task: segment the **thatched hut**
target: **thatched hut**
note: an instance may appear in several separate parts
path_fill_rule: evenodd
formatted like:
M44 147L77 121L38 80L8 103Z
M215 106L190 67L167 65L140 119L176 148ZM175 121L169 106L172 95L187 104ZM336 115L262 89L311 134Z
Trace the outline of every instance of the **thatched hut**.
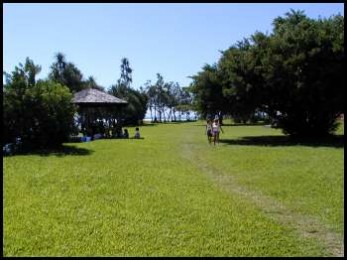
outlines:
M81 117L81 122L82 131L84 135L89 135L93 137L95 133L100 133L108 137L116 135L116 133L121 127L122 108L127 105L127 101L121 99L114 96L93 88L88 88L74 94L73 103L79 106L78 112Z

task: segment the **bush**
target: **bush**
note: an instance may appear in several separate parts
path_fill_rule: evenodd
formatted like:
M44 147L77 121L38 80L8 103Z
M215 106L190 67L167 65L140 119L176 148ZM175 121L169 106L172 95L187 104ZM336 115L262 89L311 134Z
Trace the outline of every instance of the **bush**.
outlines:
M54 83L49 81L44 81L38 83L30 92L30 96L28 100L33 103L32 127L31 140L30 141L41 147L54 146L59 145L68 140L69 135L74 131L74 121L73 117L75 113L75 109L72 103L72 95L67 87L63 86L58 83Z
M74 130L74 122L73 117L76 110L72 102L72 95L67 87L61 85L50 81L29 82L26 72L22 67L16 68L12 75L7 75L7 81L3 89L3 103L4 111L3 116L4 132L3 145L6 143L13 143L17 137L21 138L24 148L50 147L60 145L67 140L69 136Z

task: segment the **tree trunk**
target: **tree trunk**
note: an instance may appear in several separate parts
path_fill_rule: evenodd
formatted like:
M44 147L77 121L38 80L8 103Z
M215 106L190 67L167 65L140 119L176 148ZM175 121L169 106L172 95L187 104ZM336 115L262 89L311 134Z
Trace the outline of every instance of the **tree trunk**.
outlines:
M157 107L158 106L154 105L154 122L158 121L157 120Z
M161 108L158 109L159 117L159 122L162 122L162 112Z
M165 108L163 108L163 119L165 123L166 121L166 117Z
M172 108L170 108L168 116L168 121L172 121L171 116L172 118Z
M174 121L177 121L176 115L176 111L177 110L173 109L173 117Z

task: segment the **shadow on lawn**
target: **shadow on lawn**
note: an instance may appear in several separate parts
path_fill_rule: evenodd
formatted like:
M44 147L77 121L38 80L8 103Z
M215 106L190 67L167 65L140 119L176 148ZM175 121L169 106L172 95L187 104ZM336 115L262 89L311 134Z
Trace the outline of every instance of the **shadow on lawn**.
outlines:
M38 149L24 150L17 153L14 155L35 155L46 156L55 155L59 157L66 156L83 156L90 155L95 151L89 149L81 148L69 145L63 145L63 146L55 148L45 149Z
M261 123L251 123L243 124L245 123L240 123L224 124L224 122L221 126L223 127L221 128L228 126L234 126L232 127L237 126L264 126L267 124ZM206 124L196 124L198 125L194 125L197 126L206 126Z
M177 124L182 124L193 123L197 121L191 120L189 121L176 121L156 122L151 123L147 122L142 125L137 126L141 128L141 127L152 126L164 125Z
M142 127L151 127L156 126L161 123L153 122L145 121L147 122L145 122L142 124L128 124L121 126L124 128L130 128L135 127L133 128L137 127L141 128Z
M268 124L265 123L228 123L230 124L226 123L225 124L223 123L222 127L225 126L264 126Z
M321 140L294 139L287 136L249 136L243 137L239 139L221 139L220 142L229 145L241 145L274 146L293 146L297 145L315 147L332 147L339 148L344 147L344 135L334 135L336 136L331 136Z
M156 126L159 124L157 123L145 123L141 125L131 126L124 126L127 127L140 127L138 128L145 127L151 127Z

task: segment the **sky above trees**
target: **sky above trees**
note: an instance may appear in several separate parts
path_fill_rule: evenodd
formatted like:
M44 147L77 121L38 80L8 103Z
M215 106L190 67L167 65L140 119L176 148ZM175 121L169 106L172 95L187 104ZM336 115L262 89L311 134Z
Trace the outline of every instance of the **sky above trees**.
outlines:
M25 62L25 58L29 57L37 64L43 67L37 78L46 78L57 51L65 54L68 61L74 63L81 71L86 79L92 75L97 83L107 89L116 82L120 75L120 62L123 57L129 58L133 78L132 87L137 88L144 85L147 80L156 81L156 72L161 74L165 81L176 81L182 86L187 86L191 81L190 76L196 74L206 63L211 64L217 61L220 56L220 50L225 50L238 41L258 31L266 33L272 32L272 22L275 17L282 16L291 9L304 11L309 18L327 17L340 13L344 16L344 3L326 3L256 4L252 3L244 4L227 3L223 4L82 4L8 4L3 4L3 70L9 72L20 62Z

